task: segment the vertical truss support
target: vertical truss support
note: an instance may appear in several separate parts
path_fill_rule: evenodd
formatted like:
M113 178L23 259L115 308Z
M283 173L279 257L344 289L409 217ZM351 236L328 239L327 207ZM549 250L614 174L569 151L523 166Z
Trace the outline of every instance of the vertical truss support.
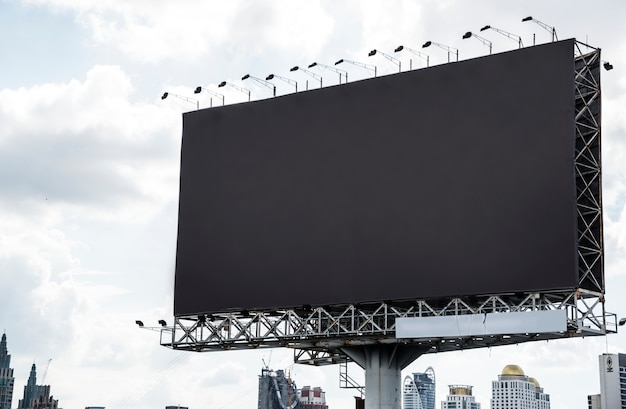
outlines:
M601 61L599 49L583 54L581 48L584 44L576 41L575 60L575 126L576 130L575 149L576 195L578 231L578 243L579 287L594 292L604 294L604 272L601 179L601 120L600 65Z

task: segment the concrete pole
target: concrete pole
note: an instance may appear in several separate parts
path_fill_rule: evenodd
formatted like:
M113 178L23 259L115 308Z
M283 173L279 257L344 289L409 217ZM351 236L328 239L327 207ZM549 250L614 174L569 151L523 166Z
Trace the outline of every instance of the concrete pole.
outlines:
M402 409L402 385L401 370L407 366L425 352L424 350L397 344L389 345L372 345L342 348L343 352L362 368L365 370L365 409Z

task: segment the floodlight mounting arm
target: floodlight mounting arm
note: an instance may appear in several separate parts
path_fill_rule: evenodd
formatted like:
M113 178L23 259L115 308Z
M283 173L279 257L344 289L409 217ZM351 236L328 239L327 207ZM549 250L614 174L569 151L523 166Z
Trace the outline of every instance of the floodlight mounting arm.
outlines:
M456 57L456 61L458 62L458 49L442 44L430 41L428 41L421 47L425 48L431 45L434 45L447 51L448 53L448 62L450 62L450 54L451 52L455 53Z
M164 93L161 97L162 100L166 99L170 95L185 101L191 103L195 104L198 111L199 107L199 100L198 100L191 98L168 92L164 92Z
M314 78L315 79L319 80L320 84L320 88L322 88L323 84L323 79L321 75L313 73L313 72L306 69L302 68L298 66L295 66L291 68L290 71L295 71L299 70Z
M266 80L272 80L273 78L277 78L282 80L283 81L295 86L295 91L297 94L298 88L298 84L295 80L278 75L274 74L269 74L266 78Z
M194 94L198 94L204 91L208 93L213 96L215 96L222 99L222 105L226 104L225 103L225 96L222 94L213 91L201 86L199 86L194 90ZM211 108L212 106L212 97L211 99Z
M271 89L272 89L274 98L276 95L276 88L275 84L271 83L270 82L254 76L247 74L242 77L242 81L249 78Z
M307 67L310 68L317 66L327 69L339 74L339 82L341 85L341 81L342 75L345 75L346 81L347 84L348 80L348 73L346 70L342 70L335 67L329 66L325 64L314 62Z
M493 27L489 25L486 25L480 29L480 31L484 31L488 29L494 30L500 34L505 36L518 42L519 49L523 47L523 44L521 36L516 35L512 33Z
M222 86L228 85L238 90L243 93L246 93L248 96L248 101L252 100L251 99L251 91L247 89L231 83L224 81L222 81L219 85L218 83L218 87L224 87Z
M398 65L399 72L401 72L401 61L383 52L376 49L373 49L368 55L368 56L372 56L378 54L378 53L382 55L387 59L392 62Z
M355 61L345 59L341 59L334 63L336 65L340 64L344 62L352 64L369 70L374 72L374 75L376 78L377 74L377 68L375 65L367 64Z
M483 44L488 46L489 48L489 53L491 56L492 52L492 42L483 37L476 34L472 32L468 32L461 38L465 39L468 38L473 37L477 39Z
M532 21L534 22L543 28L547 31L551 33L552 37L552 42L558 41L558 40L556 32L555 27L550 26L530 16L523 19L522 18L522 22L528 21Z
M395 52L399 52L403 50L406 50L416 55L420 58L425 60L427 64L427 67L429 67L429 55L424 53L422 53L414 49L400 45L393 51ZM412 59L410 59L410 69L412 69Z

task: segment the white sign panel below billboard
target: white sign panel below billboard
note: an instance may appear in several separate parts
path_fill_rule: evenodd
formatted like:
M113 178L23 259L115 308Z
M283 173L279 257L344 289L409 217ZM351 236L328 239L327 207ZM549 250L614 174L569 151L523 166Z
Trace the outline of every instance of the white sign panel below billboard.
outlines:
M536 311L497 313L473 314L430 317L413 317L397 318L396 323L396 338L431 338L518 334L563 332L567 330L567 319L566 310L544 310Z

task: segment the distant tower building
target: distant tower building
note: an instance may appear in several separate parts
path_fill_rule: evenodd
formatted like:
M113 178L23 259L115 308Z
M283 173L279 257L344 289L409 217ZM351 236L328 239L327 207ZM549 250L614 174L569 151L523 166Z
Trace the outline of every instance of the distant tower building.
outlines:
M304 409L328 409L325 398L325 393L320 387L316 387L312 388L309 386L305 386L300 390L299 395L300 404L299 408Z
M290 378L286 378L283 370L272 371L268 368L263 368L262 373L259 377L258 409L300 409L298 394L295 384Z
M600 409L602 408L601 403L601 396L600 394L597 394L593 395L588 395L588 409Z
M600 379L601 395L600 393L601 408L607 409L622 408L626 408L626 354L610 354L606 353L599 356Z
M54 400L52 396L50 396L50 385L36 385L36 365L33 363L30 373L27 385L24 388L24 397L19 402L17 408L20 409L58 409L58 400Z
M413 373L413 377L409 376L405 376L403 387L403 405L404 409L435 409L435 374L432 367L428 367L424 373Z
M441 409L480 409L481 407L480 403L475 402L475 398L472 394L472 386L468 385L449 385L449 394L446 400L442 402Z
M0 409L11 409L12 400L14 385L14 381L13 370L10 366L11 355L8 354L6 336L4 333L0 342Z
M506 365L496 381L492 381L492 388L491 409L550 409L549 395L543 391L536 379L526 376L522 368L516 365Z

